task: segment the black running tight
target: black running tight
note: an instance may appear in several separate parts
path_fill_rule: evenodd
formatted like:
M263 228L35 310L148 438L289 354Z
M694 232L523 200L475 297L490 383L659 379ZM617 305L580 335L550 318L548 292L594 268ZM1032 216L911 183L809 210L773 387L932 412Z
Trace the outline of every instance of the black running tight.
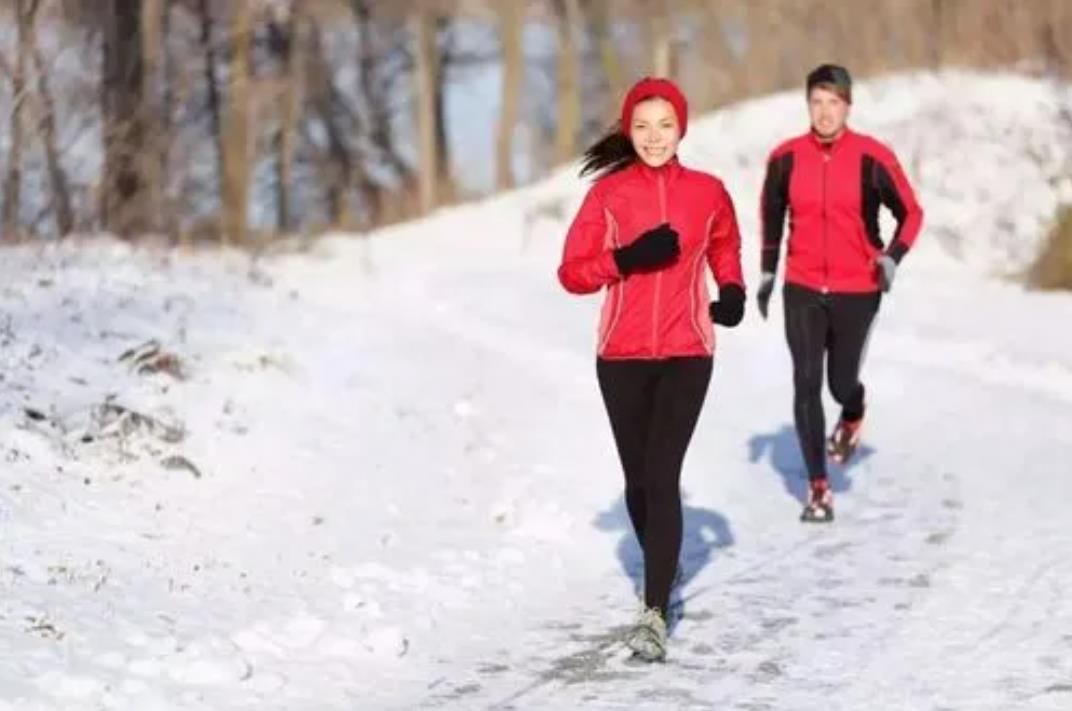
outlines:
M880 304L881 293L845 294L823 294L789 283L784 288L785 328L794 368L794 418L802 452L810 479L826 478L825 445L825 425L822 401L823 366L825 356L830 390L835 400L842 408L842 417L850 422L863 418L865 389L859 377L870 329Z
M645 585L645 605L666 614L682 541L682 515L679 482L683 460L703 404L712 371L712 359L707 357L652 360L597 360L597 375L625 476L625 499L631 521L644 555Z

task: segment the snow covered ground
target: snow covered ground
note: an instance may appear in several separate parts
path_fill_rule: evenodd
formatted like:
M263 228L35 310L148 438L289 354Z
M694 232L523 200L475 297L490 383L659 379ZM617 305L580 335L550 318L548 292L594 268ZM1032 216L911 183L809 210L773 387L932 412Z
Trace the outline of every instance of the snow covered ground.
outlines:
M1072 295L1030 293L1004 276L1026 264L1067 185L1058 181L1070 142L1050 85L1016 77L953 75L894 77L859 87L854 124L890 142L916 182L928 216L919 248L907 258L871 343L866 372L872 402L865 451L852 468L833 472L840 520L831 527L802 527L796 520L803 480L791 422L789 365L778 304L769 323L750 313L740 329L720 332L716 374L685 470L686 516L684 611L665 666L630 666L617 636L634 614L639 561L620 497L620 474L593 375L597 299L567 296L554 279L564 228L585 187L571 176L365 237L341 236L253 261L238 254L135 252L113 242L9 249L0 260L0 710L61 709L707 709L1072 709L1072 462ZM756 276L756 201L766 152L805 123L797 92L737 106L696 121L684 146L685 162L721 174L739 205L748 277Z

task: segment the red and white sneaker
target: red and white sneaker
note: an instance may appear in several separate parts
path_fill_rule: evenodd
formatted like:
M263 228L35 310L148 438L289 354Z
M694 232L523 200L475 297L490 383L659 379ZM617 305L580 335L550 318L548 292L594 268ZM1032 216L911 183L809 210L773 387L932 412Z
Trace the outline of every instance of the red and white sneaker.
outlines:
M827 453L833 462L844 465L850 461L860 442L863 424L863 418L851 422L840 418L827 443Z
M833 496L826 478L817 478L810 481L808 500L801 514L800 520L804 522L817 523L825 523L832 522L834 518L833 503Z

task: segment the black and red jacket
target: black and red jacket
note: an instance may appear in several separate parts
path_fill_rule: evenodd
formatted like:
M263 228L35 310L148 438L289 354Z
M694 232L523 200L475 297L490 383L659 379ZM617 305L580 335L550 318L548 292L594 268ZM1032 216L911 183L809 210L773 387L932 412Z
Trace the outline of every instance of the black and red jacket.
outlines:
M923 213L893 152L874 138L847 130L835 142L823 143L811 132L780 144L770 155L761 198L762 250L762 271L772 273L776 271L787 209L790 217L786 282L823 292L870 292L880 290L875 260L885 252L899 263L920 232ZM879 233L878 206L885 205L894 215L898 228L887 246Z

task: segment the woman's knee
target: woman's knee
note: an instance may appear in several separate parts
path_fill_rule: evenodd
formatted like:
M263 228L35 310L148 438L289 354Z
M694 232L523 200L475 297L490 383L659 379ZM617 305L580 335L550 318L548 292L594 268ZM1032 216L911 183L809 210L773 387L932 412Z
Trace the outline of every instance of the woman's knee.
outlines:
M798 397L820 397L822 388L822 373L821 369L815 368L799 368L794 371L794 388Z
M680 493L679 478L680 468L673 472L671 466L659 471L647 481L643 489L645 498L649 503L658 504L672 503L680 500Z

